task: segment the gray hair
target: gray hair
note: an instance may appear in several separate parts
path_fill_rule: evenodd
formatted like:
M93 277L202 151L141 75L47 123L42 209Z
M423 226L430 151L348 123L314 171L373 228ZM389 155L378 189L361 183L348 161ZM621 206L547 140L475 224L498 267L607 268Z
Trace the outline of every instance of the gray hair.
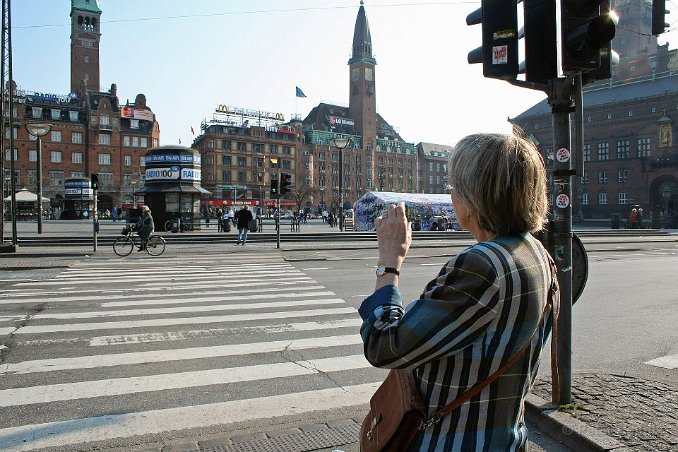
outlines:
M454 194L465 206L477 215L479 224L483 229L502 235L525 232L534 232L542 229L546 221L548 206L546 183L546 174L542 157L532 142L522 136L497 134L474 134L461 139L454 148L450 159L448 179Z

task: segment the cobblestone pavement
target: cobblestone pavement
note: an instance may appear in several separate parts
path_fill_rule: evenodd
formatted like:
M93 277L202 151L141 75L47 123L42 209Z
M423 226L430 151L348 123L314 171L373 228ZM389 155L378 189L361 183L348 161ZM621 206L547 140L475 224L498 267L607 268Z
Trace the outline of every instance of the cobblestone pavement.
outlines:
M573 375L572 386L572 409L567 411L574 417L588 425L621 442L631 451L637 452L656 451L678 451L678 389L669 384L647 380L639 377L610 374L601 374L585 373ZM549 379L539 379L531 392L546 400L551 400L551 385Z

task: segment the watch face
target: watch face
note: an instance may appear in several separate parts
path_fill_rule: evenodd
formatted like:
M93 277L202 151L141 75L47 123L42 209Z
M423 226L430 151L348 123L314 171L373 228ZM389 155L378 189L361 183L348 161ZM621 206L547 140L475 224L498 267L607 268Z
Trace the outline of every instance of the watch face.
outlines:
M385 266L377 266L376 270L376 274L377 276L381 276L385 274Z

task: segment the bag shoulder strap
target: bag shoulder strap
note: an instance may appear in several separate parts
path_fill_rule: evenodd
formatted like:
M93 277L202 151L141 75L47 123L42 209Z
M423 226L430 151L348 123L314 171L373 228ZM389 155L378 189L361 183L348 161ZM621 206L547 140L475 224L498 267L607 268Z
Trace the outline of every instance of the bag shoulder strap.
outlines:
M480 383L478 383L469 390L432 415L426 420L420 423L419 429L423 430L430 426L438 423L448 414L476 395L493 382L500 376L510 369L527 350L531 343L548 311L552 309L553 295L553 283L551 283L548 294L548 298L535 330L520 350L515 353L504 365ZM551 261L551 279L555 278L554 270L554 266Z

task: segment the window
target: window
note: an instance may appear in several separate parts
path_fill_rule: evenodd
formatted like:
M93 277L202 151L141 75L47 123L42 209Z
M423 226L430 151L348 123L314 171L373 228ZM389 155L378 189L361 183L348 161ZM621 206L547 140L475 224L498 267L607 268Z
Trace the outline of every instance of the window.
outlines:
M139 159L139 166L141 167L145 167L145 156L140 156Z
M599 171L598 174L598 183L601 184L607 183L608 179L607 171Z
M29 162L37 162L37 150L33 149L29 150Z
M99 144L102 145L110 145L111 143L111 136L110 134L106 134L102 133L100 134L99 135Z
M132 139L132 147L139 147L139 137L137 136L133 136Z
M628 170L624 169L620 169L619 171L618 169L618 182L621 183L627 183L628 181Z
M242 171L238 172L238 182L247 182L247 173Z
M14 139L17 139L18 135L18 128L15 127L14 129L13 127L11 132ZM10 132L9 128L6 128L5 134L6 132L6 137L9 137L10 133ZM33 141L37 140L37 137L35 137L29 134L29 136Z
M85 173L82 171L72 171L71 173L71 177L85 177Z
M628 200L627 193L625 192L620 191L618 194L618 204L623 205L628 204Z
M637 140L637 157L646 157L650 156L650 138L642 138Z
M582 185L589 184L589 180L588 171L585 171L583 175L580 178L580 182Z
M582 191L582 196L581 201L582 205L588 205L589 203L589 196L588 192L584 191L583 193Z
M49 185L53 187L59 187L63 185L64 174L63 171L49 171Z
M214 140L212 139L208 139L207 142L207 148L210 149L214 149Z
M129 136L123 136L123 146L128 147L132 146L131 145L131 137Z
M61 131L52 131L51 134L51 141L54 142L61 142L62 140L62 138Z
M600 192L598 197L599 205L604 205L608 204L607 195L607 193L605 192Z
M61 163L62 161L62 152L60 151L51 151L50 154L50 159L51 163Z
M75 164L82 164L83 162L83 153L79 152L72 152L71 155L71 162Z
M253 151L260 154L264 152L264 145L260 143L254 143L253 146Z
M244 157L238 157L237 160L237 165L240 166L246 166L246 158Z
M100 172L98 173L100 185L102 187L109 187L112 185L113 177L112 173L108 173Z
M139 120L135 119L131 119L130 122L130 128L133 129L139 129Z
M126 166L131 166L132 164L132 156L130 155L124 155L123 160L123 165Z
M6 149L5 152L5 159L6 161L10 161L12 158L12 154L11 154L9 149ZM15 163L17 160L18 162L18 149L15 148L14 151L13 155ZM37 160L37 152L36 154L36 162Z
M282 168L285 169L290 169L292 168L291 161L289 160L282 160Z
M110 117L107 115L101 115L99 119L100 124L106 126L110 125Z
M75 144L79 144L83 143L83 134L79 132L72 132L71 137L71 142Z
M591 145L589 144L585 144L583 150L583 159L586 163L586 161L591 161Z
M222 140L221 144L222 149L227 150L231 150L231 142L227 140Z
M130 187L132 184L132 174L126 173L124 174L123 175L123 186L128 187Z
M226 182L231 182L231 172L229 171L223 171L223 181Z
M283 146L282 149L282 153L285 155L291 155L291 148L288 146Z
M60 120L61 118L61 110L57 109L51 109L51 119L54 120Z
M237 142L237 151L246 151L247 149L246 143L242 142Z
M40 107L33 107L31 108L32 118L35 119L42 119L42 108Z
M77 122L79 119L79 115L78 111L69 111L69 120L73 122Z
M629 140L620 140L618 141L617 142L617 159L628 159L630 155L630 144Z
M597 148L597 156L599 161L609 160L609 143L605 142L606 143L598 143Z
M273 154L278 154L278 146L275 145L271 145L270 148L270 153ZM324 158L324 152L322 152L322 156L321 160L325 159Z
M148 138L146 137L141 137L140 140L140 147L147 148L148 146Z
M226 166L231 166L232 164L232 157L230 156L223 156L222 161L223 165Z
M256 166L262 168L260 167L264 167L264 158L257 158ZM306 162L307 164L310 162Z
M100 153L98 156L98 161L100 165L110 165L111 163L111 154L107 153Z

